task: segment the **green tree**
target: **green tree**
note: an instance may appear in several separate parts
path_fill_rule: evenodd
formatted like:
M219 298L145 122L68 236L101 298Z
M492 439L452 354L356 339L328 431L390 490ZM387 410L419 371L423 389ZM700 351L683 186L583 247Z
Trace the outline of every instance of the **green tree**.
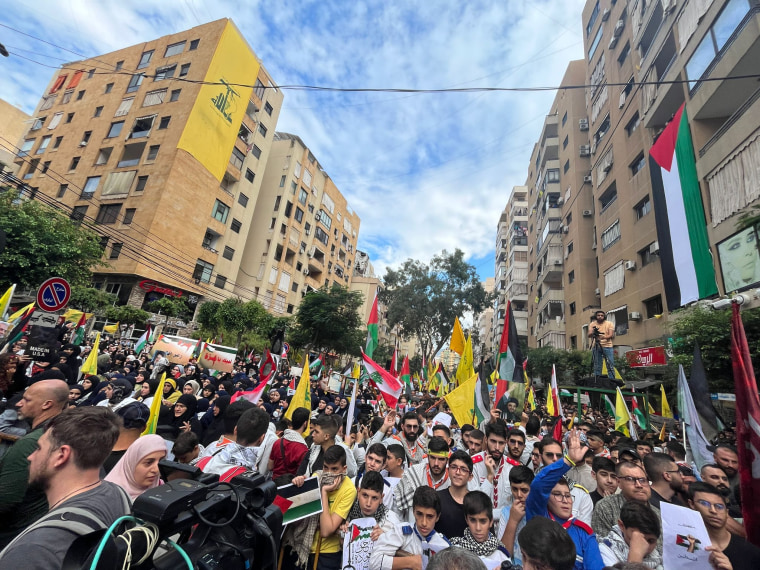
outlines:
M221 325L218 318L218 309L221 303L217 301L208 301L202 303L197 311L196 320L201 327L199 338L217 337L221 330Z
M6 191L0 197L0 227L6 234L6 247L0 254L0 289L4 289L14 282L21 287L36 288L46 279L53 276L63 277L73 285L85 285L90 281L92 268L106 265L102 260L103 251L98 234L85 226L76 223L57 211L46 207L36 201L20 199L16 191Z
M331 288L324 287L308 294L302 300L294 319L294 325L289 332L288 338L293 345L320 352L359 355L366 339L366 332L363 327L362 319L359 314L359 308L363 302L362 294L334 284Z
M163 324L165 327L168 323L170 318L182 316L186 316L190 311L188 306L184 298L179 298L164 296L147 304L146 307L149 311L164 316L164 320Z
M380 292L381 301L387 306L387 323L390 328L399 325L403 337L416 337L423 355L428 359L439 351L449 339L455 318L471 311L476 316L486 307L490 299L479 280L475 267L465 261L463 252L457 248L452 254L445 250L439 255L433 257L429 264L410 259L404 262L398 270L387 268L384 280L386 288Z
M148 312L130 305L126 305L122 306L108 307L105 312L106 317L110 320L119 322L121 324L135 325L147 323L151 316Z
M205 302L199 307L196 319L201 326L200 338L234 338L238 347L242 346L260 353L269 346L269 337L274 327L279 325L286 329L289 318L276 319L269 314L260 303L254 300L245 302L238 298L229 298L222 302L212 301Z
M69 307L88 313L104 314L107 309L115 304L118 300L117 295L111 294L101 290L89 287L73 286L71 289L71 297L69 303Z

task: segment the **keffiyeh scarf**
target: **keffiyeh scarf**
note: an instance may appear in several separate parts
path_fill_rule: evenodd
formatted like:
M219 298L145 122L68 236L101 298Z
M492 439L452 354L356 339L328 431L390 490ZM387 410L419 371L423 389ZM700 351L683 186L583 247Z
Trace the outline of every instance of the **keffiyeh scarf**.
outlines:
M357 499L356 498L351 508L346 520L350 522L355 519L364 518L368 518L362 512ZM370 516L374 518L378 525L382 525L385 521L387 514L387 508L381 503L374 515Z
M468 527L464 532L464 536L450 539L451 545L463 548L474 553L480 557L487 557L494 553L499 548L500 543L492 533L489 533L488 539L482 543L477 542L472 535Z

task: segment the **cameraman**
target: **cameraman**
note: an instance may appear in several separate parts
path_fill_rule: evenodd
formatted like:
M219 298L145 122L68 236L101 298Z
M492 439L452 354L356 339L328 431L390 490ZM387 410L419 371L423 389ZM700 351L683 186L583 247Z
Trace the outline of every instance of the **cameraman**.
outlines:
M595 314L589 328L588 338L592 339L592 353L594 369L594 375L597 377L601 376L602 370L602 359L606 360L607 364L608 378L615 379L613 345L612 341L615 335L615 327L611 322L606 320L606 313L599 309Z

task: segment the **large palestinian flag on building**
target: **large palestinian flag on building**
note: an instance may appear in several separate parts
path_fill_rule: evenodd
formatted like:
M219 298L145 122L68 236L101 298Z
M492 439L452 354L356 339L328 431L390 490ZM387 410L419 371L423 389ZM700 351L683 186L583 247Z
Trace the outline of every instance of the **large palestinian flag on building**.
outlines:
M692 140L686 108L683 104L649 151L649 163L652 182L653 206L659 246L660 259L668 310L672 311L690 302L705 298L718 292L708 238L703 204L699 184Z

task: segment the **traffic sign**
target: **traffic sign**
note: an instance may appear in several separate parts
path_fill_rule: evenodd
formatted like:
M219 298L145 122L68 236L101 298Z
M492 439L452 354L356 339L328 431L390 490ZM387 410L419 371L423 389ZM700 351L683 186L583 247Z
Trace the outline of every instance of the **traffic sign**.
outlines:
M54 312L59 310L66 306L70 298L71 292L70 286L68 282L62 278L58 277L54 277L45 281L40 287L37 294L37 305L41 310L49 312Z

